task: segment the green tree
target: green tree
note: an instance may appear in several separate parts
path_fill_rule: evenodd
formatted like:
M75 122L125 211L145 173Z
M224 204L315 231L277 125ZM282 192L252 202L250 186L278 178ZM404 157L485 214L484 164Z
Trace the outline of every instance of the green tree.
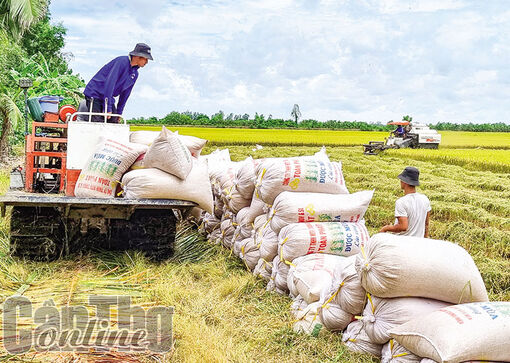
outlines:
M20 92L15 80L12 76L11 70L17 66L22 60L23 52L20 46L10 38L9 38L5 32L0 32L0 64L3 64L0 68L0 119L2 131L0 138L0 161L4 162L8 159L9 143L9 137L13 128L19 124L21 119L21 113L15 101L20 98Z
M64 97L63 103L73 104L77 106L83 96L79 89L86 84L77 76L70 73L62 73L58 68L52 67L43 54L39 53L34 55L29 58L24 58L22 63L18 70L11 70L11 75L16 79L28 77L33 79L33 86L30 90L30 97L45 95L59 95Z
M294 104L293 108L291 112L291 117L295 120L296 126L298 123L299 117L300 119L302 115L300 111L299 106L298 104Z
M20 38L26 30L43 18L46 12L48 4L46 0L0 0L0 29L16 39Z
M68 59L73 56L69 53L62 53L62 50L65 44L65 36L67 31L65 27L61 24L52 25L50 22L50 15L48 11L44 19L32 26L23 36L21 40L22 47L26 52L29 57L39 54L42 54L51 68L56 69L61 73L70 73L67 63Z
M8 158L9 141L12 131L22 124L22 119L20 109L23 109L24 102L18 82L21 77L29 77L34 80L33 87L29 89L29 98L46 94L65 96L65 102L77 105L81 95L77 90L84 85L83 81L69 70L65 56L61 51L64 43L65 28L61 25L54 26L50 24L50 18L47 12L48 0L0 0L0 65L0 120L1 125L0 146L0 160L4 161Z

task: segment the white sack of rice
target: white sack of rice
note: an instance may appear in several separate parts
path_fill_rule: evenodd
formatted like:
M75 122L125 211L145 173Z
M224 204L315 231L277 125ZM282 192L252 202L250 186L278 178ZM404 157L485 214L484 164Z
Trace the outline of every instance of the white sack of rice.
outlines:
M358 222L362 221L372 198L374 191L363 191L349 194L308 193L302 193L282 192L275 200L270 212L271 224L273 230L278 234L282 228L291 223L322 222Z
M488 301L487 291L479 271L469 253L460 246L450 242L416 237L394 235L389 233L381 233L373 235L362 254L357 255L356 268L360 276L363 287L371 294L380 297L399 297L408 296L423 297L453 303Z

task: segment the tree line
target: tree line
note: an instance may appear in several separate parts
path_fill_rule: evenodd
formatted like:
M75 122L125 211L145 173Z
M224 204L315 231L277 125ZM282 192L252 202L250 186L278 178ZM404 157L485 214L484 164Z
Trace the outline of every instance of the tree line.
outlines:
M185 112L178 112L174 111L161 118L153 117L146 118L142 117L129 119L127 122L131 124L148 125L195 126L226 128L230 127L239 128L266 129L278 129L282 128L301 129L355 130L370 131L390 131L395 129L395 126L382 122L372 123L360 121L348 121L330 120L323 122L312 119L305 119L300 121L289 119L274 118L270 115L266 117L262 114L255 113L252 119L249 114L231 114L226 115L222 110L210 116L203 113L187 111ZM447 131L503 132L510 132L510 124L500 123L486 123L480 124L468 123L464 124L447 122L439 122L435 124L428 124L432 129ZM412 120L412 117L405 115L402 120Z

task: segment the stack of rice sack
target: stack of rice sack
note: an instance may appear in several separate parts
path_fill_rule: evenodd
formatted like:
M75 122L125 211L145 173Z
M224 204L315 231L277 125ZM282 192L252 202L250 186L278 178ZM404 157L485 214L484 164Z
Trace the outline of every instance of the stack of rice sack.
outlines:
M211 185L213 200L213 212L204 212L201 216L201 220L196 221L200 226L200 230L206 235L209 240L215 243L221 243L221 224L225 219L223 215L225 210L225 206L221 197L221 190L219 178L231 162L229 150L225 149L223 150L216 150L208 155L198 157L202 162L206 162L208 166L208 173Z
M479 302L451 306L414 319L391 330L390 334L400 346L404 347L404 351L417 358L422 357L421 363L448 362L470 362L474 361L493 362L510 362L510 302Z
M138 165L135 169L128 172L122 177L121 183L125 198L134 199L176 199L189 200L197 203L205 211L212 213L213 209L213 199L209 179L207 163L201 161L191 154L198 156L206 141L189 136L185 137L172 132L163 127L161 133L135 132L131 134L131 142L150 144L143 158L137 161ZM189 148L185 142L191 143Z
M270 252L264 257L273 259L273 267L278 264L277 271L273 271L275 287L280 291L287 291L286 280L286 275L293 259L311 253L326 253L344 256L348 256L358 253L369 237L363 218L373 195L373 191L362 191L351 194L306 193L282 192L275 200L269 213L270 227L278 237L277 241L269 239L262 241L261 249Z
M343 335L343 340L349 348L355 351L366 352L379 357L383 355L383 362L419 362L422 357L430 357L414 346L421 344L427 346L425 334L411 327L419 327L428 331L433 331L438 327L423 317L439 314L447 321L450 310L464 316L454 304L473 302L488 302L487 292L480 274L470 255L461 246L445 241L383 233L374 235L362 250L355 258L355 267L362 286L367 291L367 302L361 318L349 324ZM411 339L416 345L408 343ZM418 325L411 322L420 321Z
M101 142L81 172L75 190L75 195L79 197L114 197L118 195L121 188L125 198L134 199L172 199L191 200L200 205L203 210L212 211L212 199L211 188L207 171L207 164L197 159L191 155L199 156L201 150L207 141L190 136L183 136L172 132L163 127L161 132L135 132L130 135L130 142L108 139ZM195 214L200 215L198 209Z
M327 329L333 331L342 331L363 310L365 298L365 291L362 287L354 266L355 262L355 256L348 257L321 253L315 253L296 258L288 273L287 282L290 294L294 299L292 311L297 321L294 326L295 330L310 333L319 331L323 326Z

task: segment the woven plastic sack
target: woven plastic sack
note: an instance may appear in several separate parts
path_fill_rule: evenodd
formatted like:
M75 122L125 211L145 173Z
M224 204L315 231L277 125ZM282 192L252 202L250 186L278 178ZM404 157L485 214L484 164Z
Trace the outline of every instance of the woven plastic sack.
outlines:
M291 262L298 257L313 253L321 253L338 255L343 256L349 256L357 254L360 250L368 241L370 237L368 231L363 223L335 222L328 222L322 223L295 223L288 225L281 230L278 236L280 258L287 262Z
M188 177L184 180L154 168L134 170L125 174L122 179L122 184L126 199L172 199L189 200L195 202L205 211L212 213L213 203L211 188L207 172L207 165L197 161Z
M294 259L287 276L287 283L289 291L291 297L299 297L309 304L320 300L322 291L329 289L332 284L336 268L338 264L339 260L336 255L322 254L314 253Z
M239 240L235 241L235 242L232 247L232 250L235 256L240 257L245 245L253 240L252 238L245 238L247 239Z
M95 151L89 158L85 166L80 173L76 185L74 192L76 197L89 198L114 198L118 183L123 175L141 154L147 150L147 146L131 143L121 143L112 139L107 139L99 143Z
M324 290L320 300L327 302L325 303L331 302L338 305L347 312L354 315L360 315L363 310L365 305L366 293L361 284L361 282L354 265L355 263L356 256L347 257L335 256L338 260L332 283L329 290Z
M201 160L206 160L208 165L209 173L211 178L218 173L218 170L221 170L231 163L231 159L229 149L217 149L211 153L207 155L202 155L198 158Z
M237 227L237 225L232 219L228 218L221 222L221 237L223 246L227 248L232 248L234 241L233 239L235 230Z
M288 295L287 280L287 275L289 270L289 266L280 260L278 256L273 259L272 264L272 270L271 279L267 287L268 291L274 291L282 295Z
M185 179L189 174L193 165L193 162L191 154L177 135L174 134L163 126L161 133L154 141L149 148L145 155L143 162L144 167L149 168L156 168L183 179Z
M183 135L179 135L175 132L190 152L192 156L197 157L199 156L203 148L206 144L208 140L201 139L193 136ZM135 143L143 144L149 146L153 143L156 138L160 135L160 131L139 130L141 131L135 131L130 133L130 142Z
M227 203L228 207L233 213L237 213L242 209L250 206L251 204L251 197L250 199L246 199L242 197L240 193L236 190L235 186L225 191L225 199Z
M266 281L266 282L270 280L272 268L267 269L268 262L262 259L259 259L259 260L253 271L254 275L261 278Z
M278 237L271 228L270 223L266 223L263 227L256 231L255 236L256 242L258 243L260 252L260 257L267 261L273 261L274 257L278 255Z
M288 158L284 159L267 159L261 165L259 170L263 170L257 176L256 190L260 198L268 204L273 204L274 200L280 193L285 191L306 192L337 194L348 194L343 175L341 162L329 162L314 158Z
M256 231L263 227L267 222L267 215L264 214L259 216L254 220L253 225L254 231Z
M240 196L245 199L251 200L253 193L254 195L256 178L255 169L264 159L254 159L250 156L242 162L242 164L237 173L234 181L235 187Z
M251 201L248 213L246 215L246 222L252 222L256 219L255 218L263 214L266 214L269 209L269 208L261 199L256 196L256 192L254 194Z
M399 343L418 356L432 359L438 362L461 362L473 360L510 361L510 302L482 302L450 306L412 320L391 330L390 335Z
M416 237L395 235L387 233L380 233L373 236L362 254L357 255L356 268L361 278L363 287L371 294L380 297L398 297L409 296L424 297L454 303L488 301L488 295L482 278L471 256L461 247L450 242Z
M342 336L342 340L348 348L350 350L356 352L364 353L368 353L377 357L381 357L382 345L372 342L364 330L363 325L361 321L354 321L349 324L346 330Z
M381 353L381 363L420 363L423 359L415 355L406 349L397 342L392 339L383 346Z
M449 303L425 298L411 297L394 298L384 299L369 295L367 303L363 312L363 316L362 320L365 330L373 342L381 344L387 343L391 338L389 334L389 330L413 319L419 317L426 315L434 311L452 305Z
M260 252L258 248L255 243L253 238L246 238L247 242L242 245L241 250L239 256L244 262L247 267L250 271L253 271L257 264L260 258Z
M211 177L218 182L218 186L221 191L222 198L227 198L227 196L231 189L234 185L235 176L240 165L240 162L231 162L222 166L224 167L218 170ZM225 203L227 200L225 199Z
M205 213L202 220L201 228L200 228L203 233L211 233L214 229L219 229L221 220L214 215L207 212L205 212Z
M188 149L193 157L197 158L199 157L204 146L207 144L208 140L203 139L189 135L182 135L178 134L179 137L184 144Z
M253 223L246 223L247 218L246 217L247 212L248 214L249 207L241 209L238 214L237 212L236 219L237 227L234 233L233 241L241 240L252 236L254 226Z
M342 309L338 304L334 303L329 303L325 305L321 305L319 310L320 314L320 318L325 328L330 331L337 332L343 331L354 319L354 315L351 314Z
M283 192L276 198L270 212L272 229L278 234L282 228L291 223L318 222L358 222L362 221L373 195L374 191L362 191L357 193L349 194L305 193L301 193Z

